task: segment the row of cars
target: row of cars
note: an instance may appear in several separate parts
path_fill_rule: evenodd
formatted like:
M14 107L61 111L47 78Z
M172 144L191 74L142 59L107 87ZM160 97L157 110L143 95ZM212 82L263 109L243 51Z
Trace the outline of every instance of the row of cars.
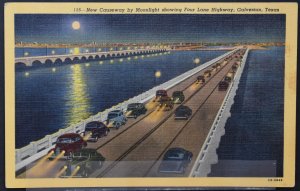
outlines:
M160 165L159 168L159 172L166 173L184 173L186 168L191 160L192 160L193 154L189 151L186 150L182 148L172 148L167 151L164 156L163 160ZM237 70L239 63L237 62L232 66L231 70L219 84L219 90L225 90L228 88L228 84L233 80L234 74ZM182 116L187 114L187 113L191 115L191 111L189 108L183 109L183 108L188 106L181 105L176 109L175 113L175 117L176 119L176 115ZM203 76L198 76L197 79L196 83L205 83L205 76L210 77L211 75L211 70L206 70ZM221 67L221 63L217 63L211 68L216 69L217 69ZM236 58L242 59L242 55L245 52L241 51L240 51ZM226 82L226 85L224 89L222 87L223 82ZM226 64L229 58L228 57L225 61ZM183 114L180 113L182 112Z
M60 155L60 159L68 159L66 163L62 168L63 172L59 177L86 177L96 169L101 168L105 158L94 149L86 148L88 141L92 141L97 142L99 138L107 136L110 131L108 124L112 124L114 127L118 128L126 123L127 118L136 118L141 115L145 114L147 110L144 104L140 103L133 103L128 105L126 113L130 113L126 116L122 110L115 110L108 113L107 120L104 122L96 121L92 121L86 124L84 132L82 134L74 133L67 133L58 137L55 143L55 147L49 151L50 155L47 159L52 160ZM167 172L182 173L190 160L192 155L187 151L181 148L173 148L167 151L160 166L159 171L162 172ZM182 105L176 109L175 115L175 119L187 119L192 114L192 110L186 106ZM172 94L171 103L182 103L185 98L183 92L177 91ZM166 90L158 90L156 96L160 98L158 100L160 107L164 101L163 97L168 97ZM74 171L77 171L75 176Z
M48 152L53 154L48 159L52 160L63 152L64 152L62 158L71 159L61 168L65 168L64 173L62 173L61 177L87 177L93 170L101 168L105 159L96 149L86 148L87 144L87 141L92 141L97 142L100 137L107 136L110 131L110 127L114 127L117 129L126 124L128 118L135 118L135 119L141 115L146 114L147 109L143 103L132 103L127 106L126 114L121 110L115 110L108 113L106 122L92 121L85 125L85 130L82 135L75 133L68 133L60 136L55 143L55 148L54 148ZM192 153L182 148L170 148L165 154L159 168L159 172L166 173L184 173L187 166L191 160L193 155ZM192 111L188 106L182 105L185 99L185 97L182 91L174 91L170 98L166 90L157 90L154 101L158 102L159 108L164 108L164 110L169 110L173 109L174 104L181 104L181 105L177 107L174 113L176 119L187 119L192 115ZM206 70L203 75L197 76L196 84L202 83L202 84L206 82L206 77L211 77L212 70ZM218 63L211 68L218 69L221 65ZM73 171L77 171L75 176Z
M243 54L245 53L245 50L241 50L239 51L238 51L234 57L235 58L239 59L239 61L235 62L231 68L230 72L228 72L226 76L224 78L219 84L218 89L220 91L226 91L228 89L229 85L231 82L240 64L241 59L243 58ZM227 59L229 59L228 57Z
M59 177L62 178L70 178L68 177L77 178L85 178L91 175L96 169L101 169L106 159L99 153L98 153L96 149L89 148L85 148L78 151L74 152L72 156L72 160L66 161L65 165L61 167L60 172L62 172ZM158 169L158 172L163 173L176 173L181 174L185 173L185 171L189 163L191 162L193 155L191 152L179 147L170 148L164 155Z

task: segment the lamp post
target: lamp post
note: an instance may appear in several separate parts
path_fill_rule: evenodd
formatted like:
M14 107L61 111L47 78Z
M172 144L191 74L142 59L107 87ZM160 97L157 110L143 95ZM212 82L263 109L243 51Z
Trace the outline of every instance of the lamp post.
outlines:
M154 70L155 81L155 85L156 87L158 78L162 77L161 76L161 71L159 70Z
M25 52L24 45L22 42L22 52L23 56L25 56Z

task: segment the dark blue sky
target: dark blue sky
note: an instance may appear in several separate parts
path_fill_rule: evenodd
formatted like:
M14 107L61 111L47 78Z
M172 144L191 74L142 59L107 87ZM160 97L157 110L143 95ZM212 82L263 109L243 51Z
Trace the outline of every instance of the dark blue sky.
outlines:
M100 43L105 42L113 43L120 42L131 42L135 43L144 42L240 42L284 42L285 38L285 15L77 15L48 15L45 14L41 15L34 14L25 15L15 15L15 21L16 41L31 42L70 43L78 43L95 41ZM73 30L71 26L74 20L80 21L81 26L80 30Z

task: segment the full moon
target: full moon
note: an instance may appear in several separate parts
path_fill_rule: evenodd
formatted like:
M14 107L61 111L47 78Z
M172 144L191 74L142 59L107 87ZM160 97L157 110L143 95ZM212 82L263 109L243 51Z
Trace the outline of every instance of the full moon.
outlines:
M80 28L80 23L78 21L74 21L72 24L72 28L75 30L79 30Z

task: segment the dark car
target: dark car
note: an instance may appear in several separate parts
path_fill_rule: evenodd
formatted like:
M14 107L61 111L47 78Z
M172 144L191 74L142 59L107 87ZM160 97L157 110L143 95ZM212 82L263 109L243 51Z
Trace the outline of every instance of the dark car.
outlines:
M167 91L165 90L157 90L156 93L156 98L155 99L162 97L164 97L168 96Z
M229 83L231 82L233 77L233 73L231 72L230 72L225 76L224 81L225 81Z
M87 145L87 143L79 134L75 133L68 133L62 135L57 138L55 148L51 149L48 153L53 152L53 154L47 159L51 160L58 156L63 150L64 152L64 156L63 154L62 158L70 158L70 157L74 152L78 151L84 147L88 146Z
M192 111L188 106L180 105L180 106L176 108L175 113L175 119L187 119L192 115Z
M201 75L197 77L197 79L196 83L201 83L199 82L204 83L205 83L205 77L202 75Z
M147 111L147 109L143 103L132 103L128 105L127 108L126 114L127 118L131 118L132 117L136 118L140 115L145 114Z
M182 91L174 91L172 95L172 97L173 103L178 104L182 103L185 99L185 97Z
M232 67L232 71L235 72L237 71L238 66L237 65L233 65Z
M228 89L229 85L230 84L226 81L222 81L219 83L218 90L221 91L226 91Z
M210 77L211 75L211 70L206 70L204 73L205 76Z
M166 152L160 165L158 170L159 170L160 173L184 173L186 168L190 162L193 156L194 155L190 152L182 148L171 148Z
M101 122L97 121L94 121L87 123L85 127L84 136L86 136L86 140L88 141L92 141L97 142L100 137L107 136L110 130L109 129L106 125Z
M68 161L64 167L61 168L65 168L63 172L60 177L65 178L69 177L76 178L87 177L91 174L96 170L101 168L102 167L105 160L105 158L99 153L98 153L96 149L87 149L85 148L73 154L70 161Z
M164 107L164 110L167 111L173 109L174 104L171 98L167 96L163 96L165 97L161 97L159 101L159 106L160 108Z

